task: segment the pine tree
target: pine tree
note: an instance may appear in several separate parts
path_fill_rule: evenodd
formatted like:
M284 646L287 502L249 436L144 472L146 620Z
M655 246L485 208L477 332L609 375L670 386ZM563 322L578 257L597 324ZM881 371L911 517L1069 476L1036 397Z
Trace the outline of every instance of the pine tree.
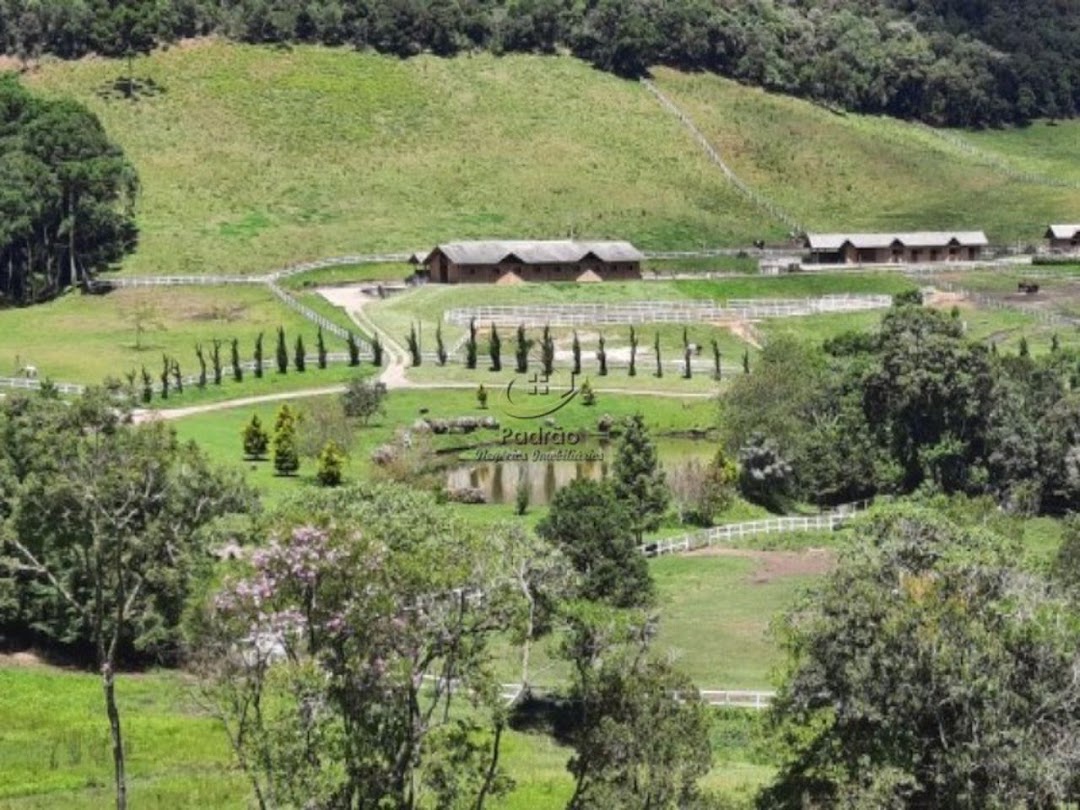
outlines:
M263 333L259 332L255 342L254 361L254 375L257 379L261 379L263 375Z
M379 333L375 332L372 342L372 362L374 366L381 367L383 362L383 354L384 350Z
M235 382L242 382L243 378L243 370L240 359L239 342L237 338L232 338L230 347L232 371Z
M275 424L273 443L273 463L276 474L284 476L295 474L298 470L300 465L297 444L297 416L288 404L282 406L278 412Z
M242 433L244 456L250 459L260 459L265 457L269 443L269 437L257 414L253 414L251 421L244 428Z
M617 497L626 504L631 515L634 533L638 544L642 543L643 533L656 528L667 507L670 497L665 481L665 475L659 463L656 449L650 438L642 415L638 413L627 421L626 427L617 449L612 471L612 480Z
M288 352L284 329L278 326L276 356L277 369L279 374L285 374L288 370Z
M581 373L581 346L577 332L575 329L573 333L572 346L573 365L572 372L575 376Z
M477 364L477 355L478 351L477 342L477 331L475 322L475 318L470 318L469 325L469 333L465 348L466 350L466 367L469 369L475 369Z
M215 385L221 385L222 379L221 341L215 338L212 342L211 357Z
M605 339L601 333L598 338L598 343L597 358L599 366L598 376L607 376L607 357L605 347Z
M152 377L144 365L141 369L142 391L142 399L143 403L151 403L153 393L152 382Z
M317 332L317 364L319 369L325 369L327 366L327 352L322 327L319 325Z
M323 486L337 486L342 483L345 454L341 447L334 441L328 441L318 456L316 478L319 484Z
M654 349L656 368L655 375L658 379L663 377L663 371L661 354L659 333L657 332L654 339Z
M635 328L632 324L630 327L630 350L628 376L632 377L636 376L636 356L638 344L638 340Z
M349 358L348 364L351 368L360 365L360 348L354 334L351 331L347 333L346 341ZM378 339L376 333L376 341Z
M170 387L170 379L171 363L169 358L163 354L163 368L159 376L161 383L161 399L168 399Z
M541 359L544 375L548 377L552 376L555 353L555 345L550 333L550 326L544 325L541 346Z
M412 366L416 367L420 366L422 361L420 341L418 332L415 324L411 324L409 334L407 338L407 344L411 357L411 362Z
M204 389L207 383L207 365L204 350L202 344L196 344L196 354L200 369L197 385L199 389Z
M501 371L501 339L498 334L496 326L492 322L491 327L489 341L489 352L491 360L491 370L497 372Z
M483 384L481 383L478 388L476 393L479 409L486 409L487 407L488 394Z
M447 361L447 354L441 332L441 322L437 323L436 336L436 348L437 362L439 366L445 366Z
M522 374L527 373L528 369L528 354L531 342L526 338L525 328L523 324L519 324L516 333L515 349L516 369L517 373Z
M302 337L301 335L298 335L295 343L294 360L294 366L298 372L304 372L306 369L306 352Z

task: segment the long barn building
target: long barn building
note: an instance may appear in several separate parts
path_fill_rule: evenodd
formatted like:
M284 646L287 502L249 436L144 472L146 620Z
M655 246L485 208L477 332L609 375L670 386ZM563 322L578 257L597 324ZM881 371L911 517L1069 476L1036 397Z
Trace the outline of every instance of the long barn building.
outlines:
M806 234L805 245L809 250L811 262L826 264L863 264L916 263L946 261L970 261L979 259L983 248L989 243L983 231L959 231L955 232L927 232Z
M508 241L464 241L439 244L421 260L427 280L434 283L511 283L545 281L580 281L627 280L640 278L643 254L626 241L512 240Z

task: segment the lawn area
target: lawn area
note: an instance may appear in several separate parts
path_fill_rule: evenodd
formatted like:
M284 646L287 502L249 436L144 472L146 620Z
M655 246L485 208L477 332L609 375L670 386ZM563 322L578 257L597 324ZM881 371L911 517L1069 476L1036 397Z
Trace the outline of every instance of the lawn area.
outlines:
M581 237L631 239L644 249L747 243L753 238L780 235L779 227L762 224L760 212L741 197L645 89L567 57L473 54L450 60L426 56L405 60L348 49L301 45L286 49L203 40L159 51L136 61L134 74L162 85L164 92L132 102L99 98L97 91L124 71L122 62L99 59L46 63L26 80L34 90L51 95L71 95L90 106L136 166L141 178L139 251L124 264L133 273L259 272L306 259L368 252L420 250L445 239L556 237L572 232Z
M287 289L300 290L322 286L345 285L368 281L399 283L413 273L415 269L412 265L404 263L363 263L348 265L336 265L303 272L285 277L279 283Z
M742 180L789 212L809 231L885 231L963 229L984 229L992 242L1039 242L1048 222L1068 221L1068 213L1080 210L1080 189L1021 183L923 127L883 117L837 114L812 103L774 94L704 73L689 75L665 68L655 69L656 84L690 116ZM974 143L998 150L1008 150L1010 160L1033 144L1040 151L1017 167L1035 170L1052 177L1078 177L1075 148L1078 123L1052 128L1037 125L1026 130L970 136Z
M1080 184L1080 165L1077 161L1076 147L1080 140L1080 122L1073 120L1060 121L1037 121L1027 126L952 133L986 152L1001 158L1012 168L1050 178L1068 180ZM1052 221L1073 222L1075 218L1059 218ZM1040 233L1031 238L1037 242L1041 237Z
M214 339L222 340L222 362L229 373L229 340L237 338L242 361L251 359L257 334L264 333L264 359L269 366L273 363L277 327L284 327L291 356L296 337L302 334L310 362L314 362L316 327L280 303L266 288L256 285L223 287L160 287L119 289L104 295L87 296L73 291L47 303L25 308L0 310L0 375L13 374L19 363L37 366L40 376L60 381L98 384L108 375L122 380L124 373L146 367L155 380L162 368L162 353L177 358L185 375L198 373L195 344L203 344L210 365L209 352ZM344 343L327 334L328 351L344 352ZM141 318L143 333L136 341L136 325Z

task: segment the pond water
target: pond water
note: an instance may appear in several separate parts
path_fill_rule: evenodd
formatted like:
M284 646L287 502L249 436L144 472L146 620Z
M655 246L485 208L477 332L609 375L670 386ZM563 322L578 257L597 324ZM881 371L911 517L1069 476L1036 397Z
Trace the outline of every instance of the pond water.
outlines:
M447 471L446 487L450 490L472 488L482 490L488 503L510 504L515 501L519 481L524 481L530 492L530 505L548 505L557 490L578 478L601 480L609 474L616 448L616 442L589 439L573 447L521 447L497 445L475 451L475 460L467 460ZM660 438L656 442L661 465L668 469L693 459L703 464L710 462L718 447L717 439Z

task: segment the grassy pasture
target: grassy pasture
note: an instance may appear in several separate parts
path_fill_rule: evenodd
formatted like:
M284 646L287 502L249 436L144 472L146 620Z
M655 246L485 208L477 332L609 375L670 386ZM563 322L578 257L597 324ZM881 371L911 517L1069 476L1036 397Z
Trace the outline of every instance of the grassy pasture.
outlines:
M222 362L229 374L229 340L237 337L242 360L251 360L257 333L264 332L264 360L273 365L277 326L284 326L291 355L297 335L303 336L310 360L314 359L316 327L280 304L266 288L256 287L184 287L121 289L99 296L85 296L73 291L48 303L22 309L0 310L0 374L13 374L17 360L37 366L40 376L68 382L99 383L107 376L121 378L125 372L145 365L156 381L164 353L179 359L184 375L198 373L195 345L202 342L209 358L210 345L215 338L222 340ZM328 351L345 351L344 343L327 335ZM143 332L136 349L136 322L140 311L144 313Z
M943 229L984 229L993 242L1039 242L1048 222L1058 222L1080 209L1080 190L1018 182L921 126L882 117L837 114L808 102L770 93L707 74L686 75L663 67L655 70L657 85L687 112L741 179L789 212L807 229L823 231ZM1034 127L1021 131L964 136L989 149L1006 150L1010 162L1033 144L1040 147L1036 157L1016 164L1018 169L1036 170L1051 177L1079 175L1075 155L1076 123L1056 128Z
M1080 140L1080 122L1073 120L1056 122L1039 121L1025 127L1015 127L968 132L964 131L955 134L987 153L1002 159L1012 168L1046 177L1080 183L1080 165L1077 161L1076 145ZM1076 208L1073 217L1055 221L1075 222ZM1041 239L1041 232L1031 238L1035 240Z
M637 84L606 75L573 58L478 54L448 60L425 56L407 60L311 45L286 50L205 40L160 51L136 62L135 75L155 80L165 92L133 102L101 99L95 91L123 71L121 62L98 59L46 64L28 79L33 89L51 95L71 95L90 105L135 164L142 181L140 250L124 264L134 273L258 272L304 259L360 252L419 250L446 239L579 236L630 238L650 248L747 242L757 234L777 235L711 166L698 148Z

